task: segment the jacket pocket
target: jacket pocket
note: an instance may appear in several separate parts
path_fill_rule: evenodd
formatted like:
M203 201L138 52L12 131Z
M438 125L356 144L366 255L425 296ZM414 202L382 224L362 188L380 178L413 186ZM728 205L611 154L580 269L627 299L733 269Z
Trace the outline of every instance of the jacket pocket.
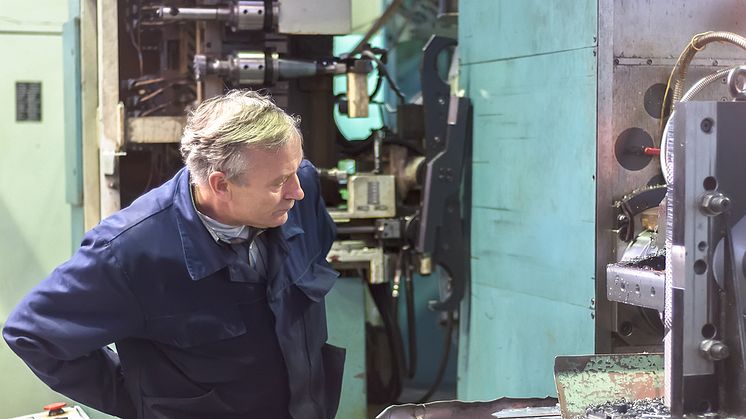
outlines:
M342 387L344 366L346 354L346 349L327 344L322 347L322 357L324 366L325 380L325 409L327 418L334 418L337 412L339 405Z
M295 284L308 298L315 302L321 301L330 291L339 275L331 266L327 261L313 263L305 273L299 277Z
M182 418L186 419L195 418L207 418L219 412L221 418L227 417L223 412L230 412L231 408L219 397L214 389L204 394L196 397L179 398L169 397L157 397L143 396L144 414L144 419L167 419Z
M196 346L207 343L229 339L245 334L247 329L238 306L232 305L214 308L204 309L182 314L153 317L149 319L150 332L153 339L167 344L185 348Z

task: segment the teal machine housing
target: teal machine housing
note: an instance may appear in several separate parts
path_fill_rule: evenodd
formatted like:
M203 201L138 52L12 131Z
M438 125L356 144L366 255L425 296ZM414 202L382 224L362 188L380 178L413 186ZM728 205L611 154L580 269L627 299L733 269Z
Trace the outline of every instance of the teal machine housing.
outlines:
M503 397L543 397L556 395L552 374L555 355L594 353L596 142L596 115L597 61L596 53L597 1L486 0L459 2L459 88L474 101L471 266L471 288L461 314L457 397L473 401Z

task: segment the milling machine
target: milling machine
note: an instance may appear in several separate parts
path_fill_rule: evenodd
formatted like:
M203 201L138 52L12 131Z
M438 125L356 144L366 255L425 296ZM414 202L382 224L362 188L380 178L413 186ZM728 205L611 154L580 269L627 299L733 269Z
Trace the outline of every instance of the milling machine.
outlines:
M744 89L745 66L718 71L700 80L684 95L683 88L687 67L696 53L712 42L726 42L745 48L746 38L723 32L706 32L695 36L682 54L683 60L675 66L671 78L674 82L673 101L674 105L662 136L660 158L666 186L645 187L626 196L618 202L621 236L629 236L629 244L618 262L606 266L608 300L656 311L650 323L662 320L664 367L663 393L672 418L693 414L714 416L719 412L736 416L746 414L746 345L744 277L746 242L746 195L741 184L746 172L742 160L746 150L742 137L746 129L746 93ZM732 99L724 101L691 101L692 97L708 85L724 80ZM635 220L642 221L642 229L635 229Z

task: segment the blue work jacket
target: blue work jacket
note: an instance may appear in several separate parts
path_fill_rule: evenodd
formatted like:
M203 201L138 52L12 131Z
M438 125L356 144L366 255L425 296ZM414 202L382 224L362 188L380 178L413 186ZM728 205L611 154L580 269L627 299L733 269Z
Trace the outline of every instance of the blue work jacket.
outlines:
M188 170L182 169L168 182L137 199L132 205L109 217L85 235L80 249L27 295L9 316L2 334L9 345L50 388L97 409L123 418L320 418L333 418L338 407L345 350L328 345L324 298L339 276L324 259L335 237L335 228L320 197L318 176L314 167L305 160L297 171L306 196L291 209L286 224L266 231L266 278L247 278L235 248L215 241L198 217L191 200ZM105 346L116 342L116 353Z

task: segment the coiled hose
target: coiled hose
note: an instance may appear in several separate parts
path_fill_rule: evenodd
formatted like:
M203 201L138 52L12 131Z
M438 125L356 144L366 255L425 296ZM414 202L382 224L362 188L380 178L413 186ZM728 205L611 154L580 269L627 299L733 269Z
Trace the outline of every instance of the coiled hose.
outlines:
M746 38L730 32L720 31L711 31L695 35L682 53L678 60L678 64L672 71L672 76L676 74L673 91L672 106L682 98L684 86L689 65L698 51L704 49L709 43L716 42L724 42L733 44L745 50L746 50Z

